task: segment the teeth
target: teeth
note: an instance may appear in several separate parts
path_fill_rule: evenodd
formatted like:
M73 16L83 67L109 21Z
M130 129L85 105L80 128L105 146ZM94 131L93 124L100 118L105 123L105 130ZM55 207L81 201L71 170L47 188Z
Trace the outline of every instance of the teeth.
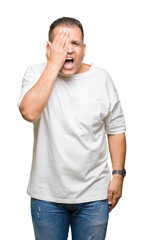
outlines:
M71 58L66 58L66 60L74 60Z

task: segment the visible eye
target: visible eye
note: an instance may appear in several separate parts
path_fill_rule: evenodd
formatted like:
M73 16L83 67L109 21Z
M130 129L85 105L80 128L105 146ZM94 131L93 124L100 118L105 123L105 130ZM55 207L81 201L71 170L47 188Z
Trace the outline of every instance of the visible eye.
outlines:
M77 46L79 45L79 43L75 42L72 43Z

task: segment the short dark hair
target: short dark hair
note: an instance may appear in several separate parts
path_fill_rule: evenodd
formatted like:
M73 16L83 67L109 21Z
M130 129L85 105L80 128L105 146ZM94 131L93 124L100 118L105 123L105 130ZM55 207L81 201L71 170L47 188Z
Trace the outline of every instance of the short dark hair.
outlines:
M60 18L54 21L50 26L49 32L48 34L49 40L52 40L52 33L55 27L59 26L59 25L63 26L64 25L70 27L75 25L76 26L80 28L82 35L82 40L84 40L84 33L82 25L80 21L74 18L67 17L64 17Z

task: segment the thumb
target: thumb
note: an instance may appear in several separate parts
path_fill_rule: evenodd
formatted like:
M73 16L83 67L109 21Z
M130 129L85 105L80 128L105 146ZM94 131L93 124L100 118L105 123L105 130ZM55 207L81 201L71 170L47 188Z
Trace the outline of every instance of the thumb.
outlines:
M47 61L50 56L51 43L52 42L48 41L46 43L46 55Z
M108 204L111 205L113 201L113 194L112 190L109 189L108 192Z
M51 46L51 42L49 41L46 42L46 47L47 47Z

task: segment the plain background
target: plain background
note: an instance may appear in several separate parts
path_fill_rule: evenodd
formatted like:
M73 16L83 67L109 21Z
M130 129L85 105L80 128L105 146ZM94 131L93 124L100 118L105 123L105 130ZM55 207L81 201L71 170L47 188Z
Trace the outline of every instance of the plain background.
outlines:
M45 62L46 44L49 25L56 19L60 17L67 16L77 18L82 22L85 33L85 42L87 45L87 54L84 60L85 63L92 63L107 70L112 77L118 91L126 121L127 130L126 134L127 140L127 153L126 162L127 176L124 181L123 196L120 200L118 205L110 214L109 223L107 233L107 240L136 239L143 239L143 222L141 217L144 213L144 206L143 201L144 193L143 189L144 161L144 142L143 138L144 130L144 89L143 85L144 77L144 10L143 1L137 0L104 0L74 1L62 0L63 1L30 0L20 1L16 0L6 0L0 3L0 31L1 35L0 40L0 67L1 71L0 90L0 112L1 116L0 133L0 197L0 224L1 228L0 239L9 239L22 240L29 239L34 240L33 230L30 212L30 199L26 192L30 172L31 164L33 141L33 124L26 121L20 115L17 104L21 89L22 78L26 70L31 64ZM71 232L69 232L69 240L71 239Z

